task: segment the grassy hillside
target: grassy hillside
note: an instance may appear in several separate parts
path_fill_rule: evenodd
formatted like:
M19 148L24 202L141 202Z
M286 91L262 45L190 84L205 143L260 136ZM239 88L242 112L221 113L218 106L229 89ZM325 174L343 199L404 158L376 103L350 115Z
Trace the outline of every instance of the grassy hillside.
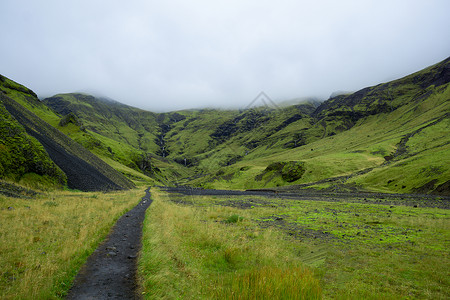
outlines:
M262 107L239 111L204 110L188 115L185 121L177 123L166 134L168 147L172 156L177 161L182 164L185 157L189 166L197 166L207 172L216 171L222 167L236 163L260 147L278 148L278 151L297 146L303 142L300 137L296 140L296 133L298 129L310 127L312 118L308 115L313 109L313 105L306 104L279 109Z
M126 141L117 141L90 130L83 124L87 120L79 118L73 114L63 115L59 114L37 99L36 95L29 89L3 76L0 89L9 96L16 102L34 114L41 119L66 135L105 161L130 179L138 183L161 182L167 176L171 176L172 172L167 172L169 175L161 175L158 168L165 166L164 162L160 163L156 156L146 160L141 154L142 151L138 151ZM150 172L150 165L154 159L159 162L152 169L156 172ZM106 129L103 132L109 133ZM140 167L146 170L141 171Z
M63 117L70 113L74 113L82 123L84 128L129 145L141 150L155 152L159 149L155 142L158 128L156 118L156 114L119 103L111 100L100 98L96 98L92 96L83 94L60 94L43 100L43 102Z
M35 94L29 90L3 77L2 78L1 91L1 102L5 110L2 110L8 118L16 120L15 126L19 124L22 129L22 135L31 136L37 140L41 146L40 152L44 148L53 162L64 172L67 177L67 183L70 188L85 190L102 190L130 188L134 185L123 176L79 144L75 142L28 109L27 106L40 113L47 116L50 121L56 120L56 115L36 98ZM8 147L12 147L6 138L1 140ZM53 166L43 166L42 169L47 169L51 172ZM30 138L24 142L32 141L36 144L34 139ZM30 169L28 173L34 173L35 170ZM5 117L2 123L7 126ZM27 160L30 158L25 155L23 158ZM7 151L2 156L6 157ZM22 171L12 171L17 173Z
M187 177L192 173L173 162L166 160L162 152L161 137L164 133L165 124L176 121L178 113L170 113L164 116L125 105L109 99L99 98L84 94L59 94L52 97L44 99L43 102L62 118L70 121L58 125L62 131L104 160L109 162L112 166L133 180L157 183L166 183L174 178Z
M0 177L6 179L19 182L33 182L35 186L43 187L39 182L50 185L64 185L67 181L67 177L55 163L50 158L42 145L35 139L27 134L24 129L8 112L4 107L2 102L0 102ZM3 99L3 94L0 94L0 99Z
M281 150L299 146L310 138L294 132L298 127L309 128L312 122L310 115L316 107L316 103L305 103L283 108L279 110L272 108L256 108L248 110L189 110L158 114L147 112L121 104L81 94L62 94L43 100L47 105L66 118L71 118L87 132L92 134L92 138L86 140L86 133L70 133L72 137L100 156L107 157L128 166L139 166L139 157L151 155L153 164L163 171L166 183L186 182L186 178L196 178L205 173L216 172L218 168L233 164L241 159L259 146L275 142L281 145Z
M442 62L418 72L397 80L362 89L354 93L336 95L319 105L315 100L288 106L258 107L242 110L188 110L158 114L131 107L111 100L83 94L59 94L39 102L27 88L10 82L2 87L19 103L106 161L116 169L134 180L168 184L186 184L214 188L269 188L287 186L291 189L314 188L333 190L359 190L448 194L450 173L449 167L449 104L450 58Z
M287 120L285 110L274 110L268 122L262 117L257 119L259 123L247 136L239 134L238 129L209 157L205 157L201 164L205 165L219 158L240 156L236 163L211 173L206 178L198 179L193 183L207 187L226 188L252 188L281 186L294 184L297 188L312 187L339 190L353 188L390 192L431 192L448 194L450 173L449 124L450 103L449 78L449 59L436 65L401 79L361 90L353 94L338 96L323 103L311 114L280 130L273 130L271 126L278 118ZM302 176L294 181L286 180L286 171L285 165L292 160L302 167ZM262 141L254 148L249 148L253 141Z

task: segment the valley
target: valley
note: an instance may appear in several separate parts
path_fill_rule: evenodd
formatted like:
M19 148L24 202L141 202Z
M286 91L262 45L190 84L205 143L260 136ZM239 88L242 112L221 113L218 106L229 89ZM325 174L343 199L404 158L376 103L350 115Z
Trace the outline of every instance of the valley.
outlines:
M157 113L129 106L107 98L79 93L67 93L41 99L30 89L0 74L0 299L59 299L67 296L81 267L111 231L117 220L137 205L151 186L152 204L146 211L143 226L142 249L134 262L138 272L132 283L139 295L146 299L236 299L237 294L246 299L284 297L311 299L361 298L368 299L448 299L450 215L450 57L443 61L411 75L349 93L337 93L322 103L313 97L285 105L261 105L250 101L245 109L196 109Z

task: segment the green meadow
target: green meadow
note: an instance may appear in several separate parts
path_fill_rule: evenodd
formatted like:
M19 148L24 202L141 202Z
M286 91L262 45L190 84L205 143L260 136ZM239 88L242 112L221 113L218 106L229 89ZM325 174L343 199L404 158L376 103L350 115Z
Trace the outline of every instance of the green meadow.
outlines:
M144 229L143 247L139 267L142 283L142 292L146 299L256 299L446 299L449 295L449 263L448 251L450 235L450 214L447 209L374 204L379 200L375 198L367 203L357 203L351 198L334 201L309 199L301 200L252 196L186 196L154 190L153 195L155 201L148 211Z

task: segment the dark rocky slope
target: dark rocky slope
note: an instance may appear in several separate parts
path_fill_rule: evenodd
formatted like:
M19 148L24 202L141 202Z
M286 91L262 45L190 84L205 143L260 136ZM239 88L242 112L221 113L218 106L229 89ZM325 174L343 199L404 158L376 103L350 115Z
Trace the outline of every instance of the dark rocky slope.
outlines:
M132 188L134 185L121 174L80 145L41 119L24 107L2 92L0 95L0 99L3 105L6 109L25 129L28 134L38 140L44 147L50 157L56 164L66 175L69 188L85 191L111 190L126 189Z

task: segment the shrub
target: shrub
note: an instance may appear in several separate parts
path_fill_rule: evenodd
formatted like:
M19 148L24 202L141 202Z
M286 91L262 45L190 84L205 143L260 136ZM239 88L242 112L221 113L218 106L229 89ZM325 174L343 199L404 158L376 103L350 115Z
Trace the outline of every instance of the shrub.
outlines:
M287 162L275 162L268 165L264 171L260 174L256 175L255 180L260 182L264 177L268 177L271 175L280 175L284 181L291 182L295 181L301 178L305 172L304 166L304 162L292 161Z
M243 217L238 216L240 215L234 214L232 215L225 220L225 223L236 223L243 220Z
M303 162L299 162L291 161L285 164L281 171L282 179L288 182L292 182L297 180L301 178L305 171Z
M75 114L71 112L60 119L59 126L63 127L68 125L70 123L80 127L81 130L82 125L81 121L79 119Z

